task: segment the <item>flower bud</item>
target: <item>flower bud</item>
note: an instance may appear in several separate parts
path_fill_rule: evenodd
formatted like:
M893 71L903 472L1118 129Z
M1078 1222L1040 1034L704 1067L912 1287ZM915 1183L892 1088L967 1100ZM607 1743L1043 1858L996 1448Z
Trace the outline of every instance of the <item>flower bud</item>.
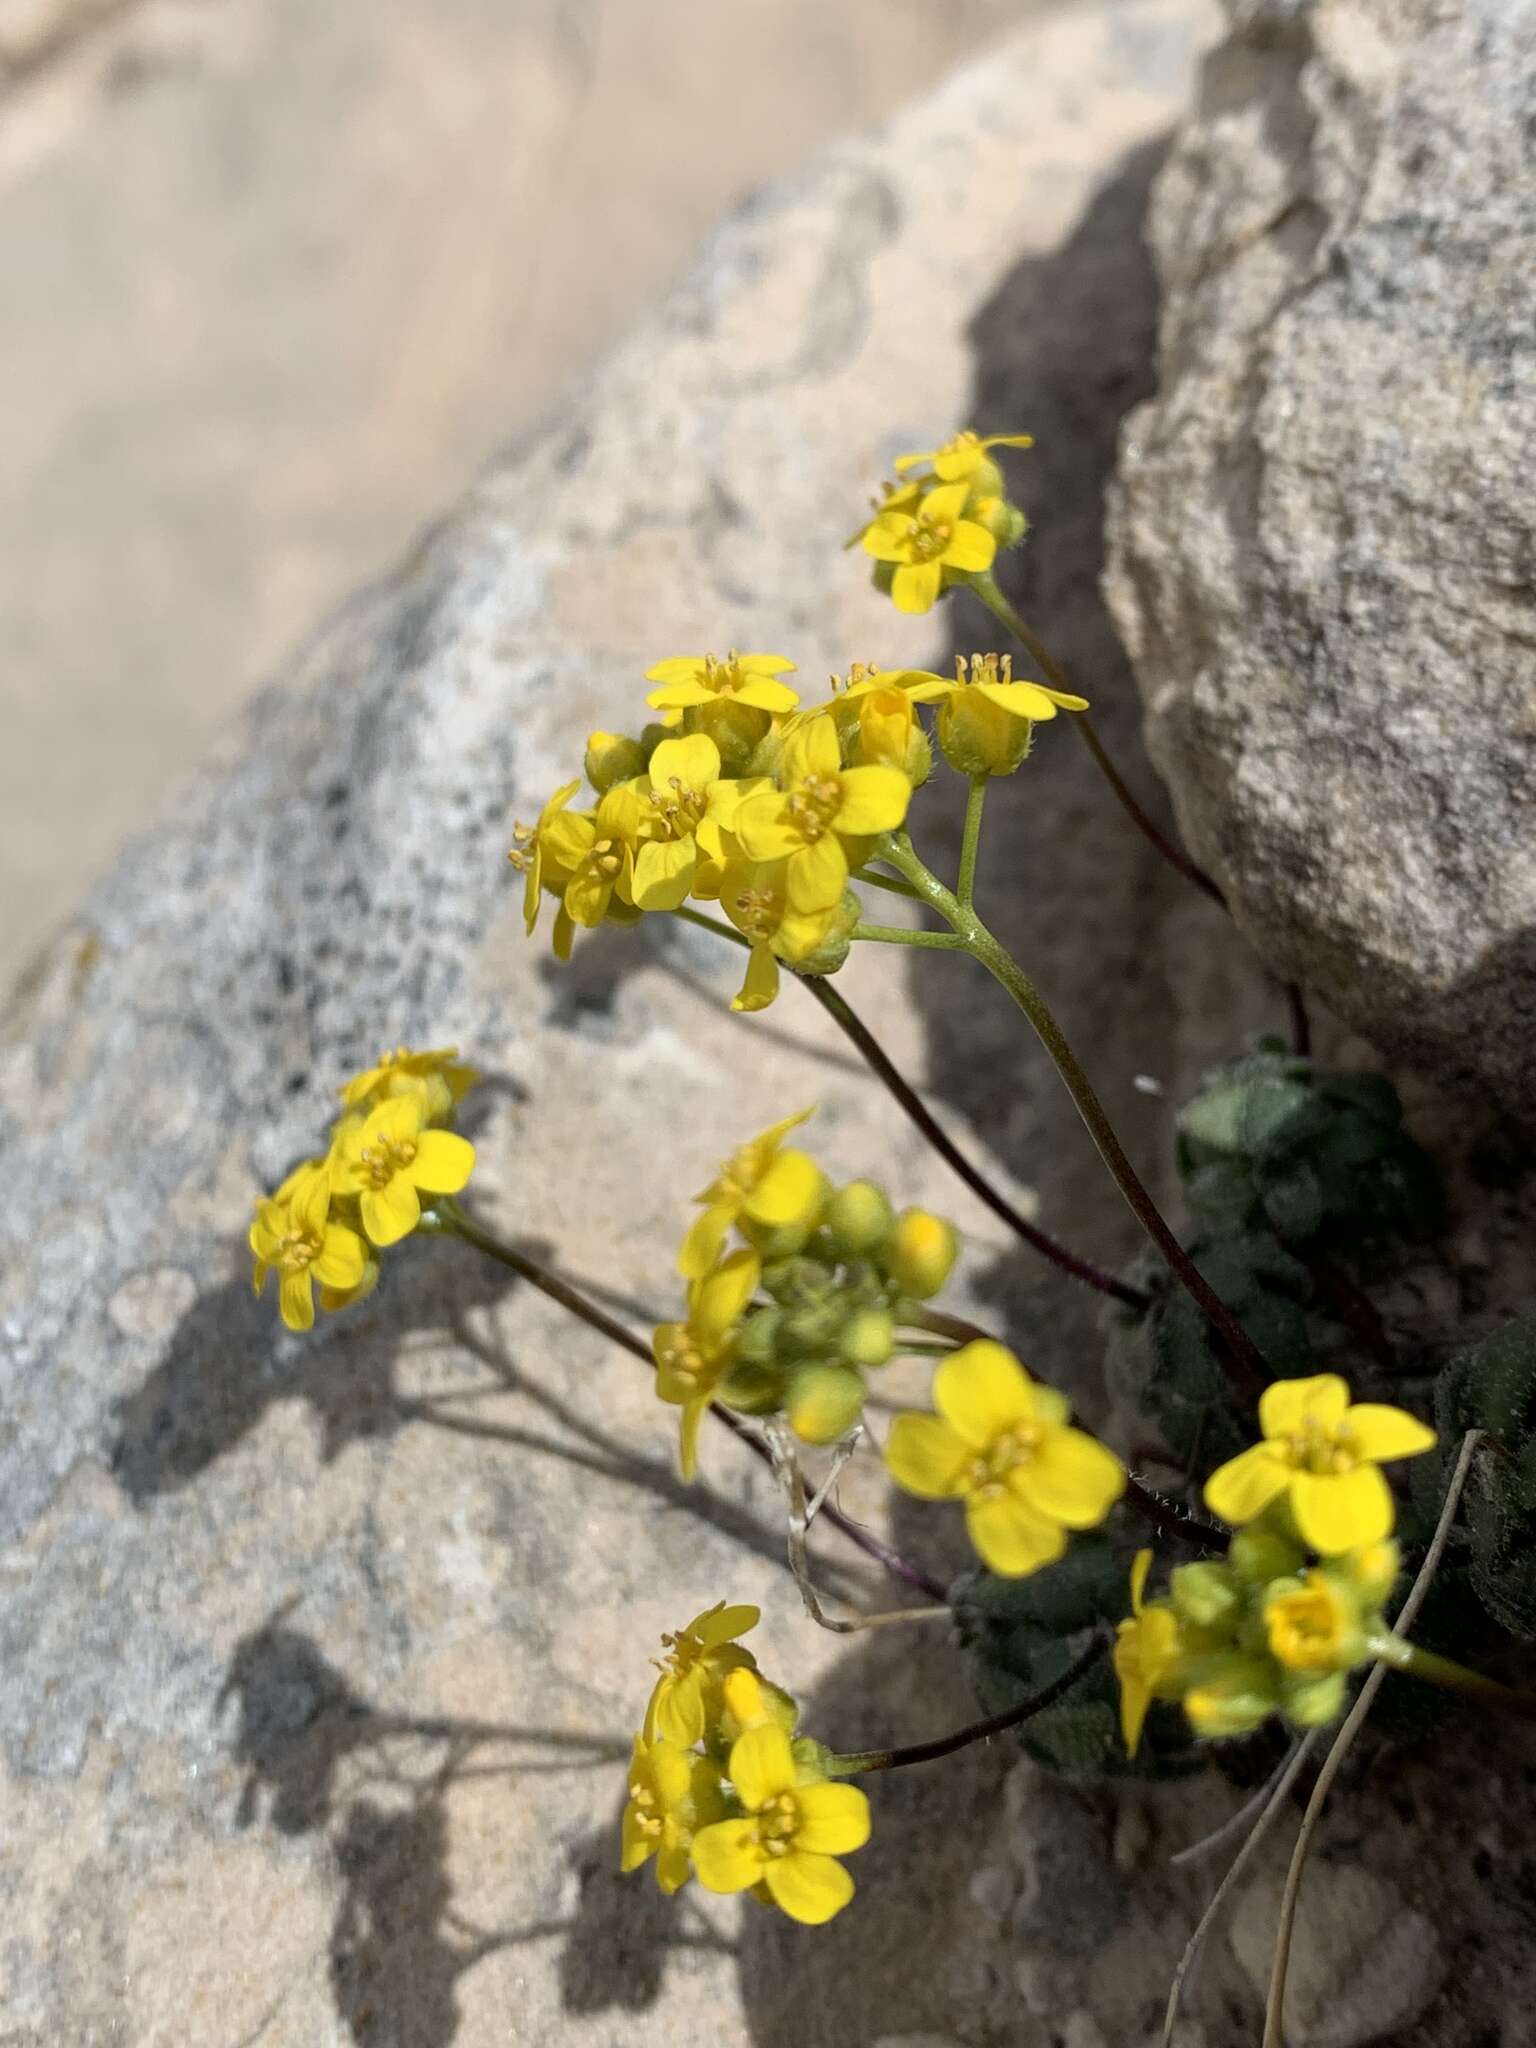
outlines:
M862 916L863 906L854 891L846 888L838 905L832 913L819 944L811 951L793 961L795 971L805 975L824 976L837 972L845 962L851 945L853 931Z
M1265 1585L1274 1579L1297 1573L1305 1560L1302 1547L1259 1521L1235 1531L1229 1540L1228 1563L1239 1579L1250 1585Z
M1033 729L1032 722L1000 707L974 688L967 685L941 701L937 724L939 744L949 764L965 776L1010 774L1018 768L1029 753Z
M898 1218L895 1236L887 1257L888 1269L901 1292L917 1300L927 1300L938 1294L948 1280L959 1253L959 1239L950 1223L922 1209L911 1207Z
M831 1285L833 1275L825 1265L807 1257L792 1256L765 1263L761 1276L761 1284L774 1300L789 1308L820 1300Z
M600 796L616 784L640 775L645 771L648 751L640 742L622 735L596 730L589 736L586 747L584 769L587 779Z
M683 731L701 733L713 741L721 757L723 776L738 779L746 774L757 750L771 730L772 721L769 712L722 697L711 704L690 707L684 714Z
M829 1350L839 1341L846 1317L846 1307L834 1292L822 1299L787 1311L781 1327L780 1340L785 1355L803 1357Z
M1206 1630L1221 1631L1225 1624L1235 1620L1241 1597L1239 1583L1230 1568L1218 1562L1210 1561L1189 1564L1176 1568L1170 1577L1170 1595L1173 1606L1181 1621Z
M1000 550L1011 548L1022 541L1028 529L1028 522L1023 512L1001 495L992 495L976 501L968 508L965 516L983 526L994 538Z
M825 1213L824 1224L838 1250L851 1258L873 1255L886 1243L895 1227L895 1213L883 1190L869 1180L856 1180L837 1190L832 1196Z
M762 1676L761 1672L749 1666L741 1666L727 1671L721 1685L721 1709L718 1732L726 1749L743 1733L753 1728L769 1724L779 1726L786 1735L793 1737L799 1718L799 1706L791 1694Z
M846 1365L863 1370L874 1370L888 1363L895 1350L895 1320L889 1309L878 1307L865 1307L846 1317L838 1341L838 1355Z
M773 1413L782 1408L786 1377L785 1368L775 1360L745 1360L738 1356L728 1370L718 1389L718 1398L727 1406L745 1414L758 1415Z
M1183 1695L1184 1712L1196 1734L1209 1740L1246 1734L1261 1725L1277 1708L1279 1690L1274 1669L1265 1660L1234 1654L1215 1657L1202 1667Z
M1329 1574L1342 1578L1349 1586L1363 1610L1374 1611L1385 1603L1399 1577L1401 1566L1400 1550L1396 1542L1389 1538L1374 1544L1348 1552L1329 1562Z
M784 1409L793 1429L805 1442L820 1445L829 1444L846 1434L859 1419L866 1391L861 1375L847 1367L827 1364L809 1364L798 1369L789 1384Z
M1326 1725L1338 1717L1344 1706L1348 1684L1347 1675L1343 1671L1317 1676L1288 1673L1282 1682L1281 1705L1286 1718L1298 1728L1312 1728Z
M771 1365L776 1358L783 1313L779 1308L764 1308L749 1314L740 1324L736 1333L734 1359L737 1364L754 1366Z

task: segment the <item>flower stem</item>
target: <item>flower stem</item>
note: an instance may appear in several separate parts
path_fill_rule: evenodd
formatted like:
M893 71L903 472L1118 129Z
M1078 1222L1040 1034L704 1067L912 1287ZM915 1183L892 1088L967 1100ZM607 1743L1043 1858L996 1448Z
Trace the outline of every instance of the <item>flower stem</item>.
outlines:
M1422 1681L1480 1701L1499 1710L1529 1719L1536 1719L1536 1695L1519 1691L1419 1646L1392 1632L1369 1636L1365 1646L1369 1655L1395 1670Z
M1067 1275L1143 1314L1151 1305L1151 1296L1070 1251L1024 1216L973 1165L947 1135L870 1030L826 976L795 975L797 980L822 1006L919 1131L959 1177L1012 1232ZM685 906L672 913L745 948L747 940L729 925Z
M855 882L869 885L912 900L917 900L917 892L907 883L893 876L879 874L866 867L855 871L851 878Z
M510 1270L650 1368L655 1368L650 1346L561 1277L486 1230L450 1201L440 1201L423 1218L422 1228L456 1237ZM947 1589L941 1581L829 1504L822 1506L821 1515L899 1581L940 1603L947 1602ZM733 1412L714 1402L710 1410L754 1455L772 1467L772 1453L758 1435Z
M1177 871L1225 909L1226 899L1216 882L1168 838L1147 814L1115 767L1087 713L1073 713L1069 719L1126 814L1139 831ZM1065 672L1007 600L989 573L971 576L968 587L1029 653L1053 688L1067 693L1072 688Z
M1224 1347L1222 1363L1233 1385L1248 1399L1255 1399L1271 1377L1255 1344L1189 1258L1129 1160L1100 1101L1055 1018L1031 980L975 914L964 906L925 866L904 833L892 833L883 841L883 852L962 938L968 950L1012 996L1052 1059L1110 1173L1144 1230L1218 1333Z
M892 927L860 921L851 934L852 939L940 950L965 950L965 941L952 932L936 932L906 927Z
M1110 1640L1107 1631L1099 1628L1065 1671L1017 1706L929 1742L883 1750L830 1756L825 1766L831 1776L840 1777L905 1767L936 1760L1019 1726L1057 1702L1076 1685L1105 1654Z
M963 908L971 909L974 899L977 861L984 803L990 778L985 773L971 777L966 807L956 895Z

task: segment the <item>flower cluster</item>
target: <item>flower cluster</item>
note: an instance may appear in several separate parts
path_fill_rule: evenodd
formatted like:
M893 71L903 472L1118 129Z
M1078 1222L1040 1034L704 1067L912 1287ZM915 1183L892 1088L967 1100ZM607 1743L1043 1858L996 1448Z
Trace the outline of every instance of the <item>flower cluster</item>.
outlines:
M753 1416L782 1412L803 1441L824 1445L844 1435L858 1419L867 1393L865 1374L888 1363L902 1349L902 1326L921 1325L921 1305L942 1290L959 1252L958 1237L950 1224L920 1208L897 1213L882 1189L866 1180L834 1188L811 1156L783 1141L811 1112L806 1110L777 1123L738 1149L702 1194L676 1263L688 1286L685 1318L658 1326L653 1339L659 1397L682 1409L681 1460L684 1476L692 1477L702 1416L714 1400ZM733 1231L744 1241L727 1250Z
M757 1607L719 1603L662 1641L665 1655L634 1749L621 1834L621 1868L629 1873L654 1857L658 1884L671 1895L694 1874L705 1889L718 1893L748 1892L804 1924L819 1925L834 1917L853 1897L854 1883L838 1858L864 1846L870 1831L868 1800L860 1789L828 1779L829 1752L797 1733L799 1707L789 1694L765 1678L740 1640L760 1619Z
M422 1199L455 1195L468 1181L476 1157L470 1143L448 1127L454 1107L478 1075L458 1060L456 1048L420 1051L399 1046L342 1088L343 1112L332 1128L327 1152L298 1165L271 1196L260 1201L249 1232L255 1290L260 1295L271 1272L278 1274L280 1312L285 1325L299 1332L313 1327L317 1284L322 1308L332 1312L366 1296L378 1281L378 1253L414 1231L422 1218Z
M1236 1528L1225 1562L1199 1562L1174 1569L1166 1599L1144 1600L1152 1553L1140 1553L1131 1574L1132 1614L1120 1624L1114 1659L1121 1690L1122 1732L1133 1755L1152 1700L1178 1700L1197 1735L1213 1738L1248 1733L1277 1711L1298 1728L1325 1724L1344 1705L1349 1673L1373 1656L1372 1643L1386 1631L1382 1610L1398 1577L1399 1552L1391 1536L1396 1508L1378 1462L1420 1454L1433 1446L1435 1434L1405 1411L1380 1404L1351 1404L1347 1384L1335 1374L1271 1384L1260 1400L1261 1442L1215 1471L1205 1486L1206 1502Z
M1068 1532L1098 1526L1123 1492L1126 1475L1121 1463L1093 1437L1069 1424L1067 1402L1057 1391L1032 1380L1014 1354L992 1340L977 1340L958 1349L937 1368L932 1388L936 1414L906 1412L893 1422L885 1453L888 1470L900 1486L921 1498L963 1500L970 1541L987 1566L1001 1577L1023 1577L1055 1561L1065 1551Z
M999 548L1015 545L1027 531L1023 513L1006 498L1003 475L988 451L999 446L1026 448L1033 444L1030 435L979 436L967 429L938 449L903 455L895 461L900 481L886 486L873 505L873 516L853 538L875 562L875 580L902 612L925 614L949 586L990 570Z

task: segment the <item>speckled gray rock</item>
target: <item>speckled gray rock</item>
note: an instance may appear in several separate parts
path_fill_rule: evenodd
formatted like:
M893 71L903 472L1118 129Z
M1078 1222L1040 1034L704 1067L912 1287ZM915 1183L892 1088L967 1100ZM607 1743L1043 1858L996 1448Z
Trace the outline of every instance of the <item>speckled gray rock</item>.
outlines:
M1226 888L1239 921L1277 970L1300 979L1389 1052L1536 1116L1536 525L1529 479L1536 460L1536 354L1530 315L1536 220L1530 137L1536 114L1536 7L1527 0L1244 0L1233 35L1207 62L1196 108L1159 183L1151 234L1164 291L1158 394L1126 424L1106 587L1148 707L1148 734L1190 844Z
M1201 1896L1197 1875L1169 1876L1167 1853L1231 1812L1225 1783L1080 1798L993 1746L882 1782L854 1909L814 1936L750 1905L660 1894L614 1868L622 1767L659 1631L724 1593L763 1604L762 1655L805 1695L810 1729L852 1747L949 1728L970 1706L965 1677L934 1630L842 1641L809 1625L783 1571L777 1506L759 1468L712 1436L699 1489L675 1481L671 1426L633 1362L447 1245L405 1247L372 1302L297 1341L252 1297L240 1241L252 1196L313 1142L341 1075L384 1043L459 1041L490 1074L475 1113L477 1203L644 1320L675 1302L668 1266L684 1198L742 1133L819 1096L815 1145L836 1172L880 1171L902 1199L942 1204L968 1233L974 1307L1092 1403L1097 1305L1000 1241L795 991L759 1021L726 1014L737 966L697 933L599 934L562 970L522 935L507 835L576 761L586 729L637 712L649 660L708 644L783 647L813 676L858 654L942 662L965 615L903 625L838 548L868 478L963 418L1037 430L1027 487L1038 530L1014 587L1084 677L1133 775L1134 690L1098 597L1103 493L1123 412L1150 390L1154 297L1140 237L1148 182L1210 15L1192 0L1140 0L1108 11L1076 6L944 87L882 138L837 149L727 226L690 279L555 426L510 455L389 580L350 606L85 906L18 996L0 1045L0 1416L0 2035L7 2048L504 2048L504 2043L857 2048L868 2042L1090 2048L1144 2039ZM988 827L984 900L1054 998L1138 1158L1166 1161L1170 1101L1279 1006L1221 918L1128 833L1079 752L1054 733ZM1133 1244L1071 1110L1003 999L957 964L871 949L851 962L846 988L1013 1194L1109 1263ZM1348 1802L1381 1881L1444 1930L1454 1969L1412 2043L1515 2039L1534 1992L1501 1957L1536 1954L1518 1885L1480 1907L1467 1859L1517 1855L1519 1775L1486 1750L1476 1786L1393 1780L1417 1824ZM842 1501L942 1567L958 1559L953 1515L888 1498L876 1464L854 1460ZM1250 2042L1255 2001L1241 1962L1217 1947L1195 2005L1206 2048ZM828 1533L817 1540L824 1583L870 1604L892 1597ZM955 790L938 787L920 829L954 859Z

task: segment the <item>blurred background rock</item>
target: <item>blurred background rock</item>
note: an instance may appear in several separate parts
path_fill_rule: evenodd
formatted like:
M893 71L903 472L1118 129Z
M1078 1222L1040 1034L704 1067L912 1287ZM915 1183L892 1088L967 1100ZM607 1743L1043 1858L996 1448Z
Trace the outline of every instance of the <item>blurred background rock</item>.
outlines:
M499 445L537 421L742 194L834 132L871 122L1044 0L268 0L0 0L0 715L0 983L10 978L117 844L150 815L226 713L329 606L393 560L431 509L448 502Z

